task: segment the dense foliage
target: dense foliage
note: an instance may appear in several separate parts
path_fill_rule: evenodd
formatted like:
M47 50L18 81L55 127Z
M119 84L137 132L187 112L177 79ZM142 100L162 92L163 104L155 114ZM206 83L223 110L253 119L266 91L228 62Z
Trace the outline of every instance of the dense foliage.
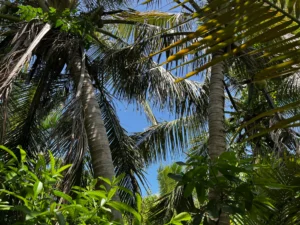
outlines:
M4 224L153 224L161 225L165 224L220 225L300 224L299 138L300 101L299 76L299 60L300 0L190 0L182 1L174 0L172 9L182 8L182 12L137 11L127 7L127 0L8 0L0 2L0 76L0 143L10 148L1 145L0 162L0 222ZM144 131L133 134L128 134L119 121L114 104L115 100L134 104L143 110L151 126ZM147 186L143 170L150 164L188 150L186 161L159 169L160 194L140 199L141 185ZM172 114L173 121L159 121L153 112L153 107ZM165 1L148 0L143 3L156 7ZM186 79L200 74L199 82ZM13 148L20 143L26 151L21 148Z

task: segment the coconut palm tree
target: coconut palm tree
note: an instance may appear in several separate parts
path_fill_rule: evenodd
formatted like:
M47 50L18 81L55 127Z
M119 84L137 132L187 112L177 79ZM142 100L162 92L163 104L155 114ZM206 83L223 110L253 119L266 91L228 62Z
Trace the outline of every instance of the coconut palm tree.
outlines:
M201 83L188 81L175 85L176 77L157 66L153 60L145 59L150 52L166 44L162 39L175 40L181 37L177 32L184 30L189 27L188 23L180 24L186 15L153 12L141 13L130 10L112 10L117 5L110 1L108 6L112 11L104 11L102 6L88 1L79 2L67 1L63 4L59 1L7 1L2 4L1 27L4 31L1 44L1 79L0 83L1 103L1 142L10 147L21 144L33 158L37 152L49 148L65 159L65 163L73 163L72 168L67 172L63 190L68 192L72 184L80 182L80 175L87 167L83 165L85 158L91 158L94 175L111 178L115 175L126 174L120 184L139 193L138 179L144 182L143 168L145 163L151 161L148 154L141 154L134 141L120 125L112 101L116 98L123 101L134 102L145 109L148 118L154 120L148 103L169 110L177 115L189 114L200 108L204 101L199 101ZM53 127L43 127L43 121L53 114L59 117ZM135 199L123 191L120 195L121 200L134 204ZM156 34L178 23L180 25L161 36ZM161 155L153 149L152 154ZM147 23L144 23L145 18L149 18Z
M287 1L272 1L265 0L261 1L221 1L223 0L208 1L202 5L198 4L192 0L179 4L194 8L195 14L195 18L199 18L201 24L195 31L176 43L172 43L168 47L150 55L152 56L165 51L169 51L183 44L190 43L175 54L171 55L164 64L169 63L176 60L179 65L172 69L176 69L190 64L201 63L193 71L188 73L184 79L195 75L211 67L210 79L209 118L209 142L208 147L211 158L215 158L226 149L224 122L224 78L225 62L232 58L231 63L236 64L238 59L244 55L249 56L258 56L265 61L260 67L252 67L251 75L248 82L259 86L264 84L266 79L273 79L270 83L272 87L282 81L284 76L290 75L294 75L298 68L298 40L299 20L294 17L300 18L298 10L299 5L298 1L288 1L288 4L283 4ZM278 113L299 105L297 101L286 106L273 109L267 113L259 115L247 122L237 130L237 134L254 122L263 117L276 114L277 122L270 127L259 129L259 133L253 134L246 132L249 135L247 140L255 138L279 128L286 128L289 126L299 126L295 122L299 119L299 115L291 114L288 119L279 115ZM218 223L224 224L228 224L228 219L224 218L221 212ZM294 130L286 130L285 133L294 134ZM216 198L215 193L211 193L211 198ZM268 100L267 92L264 88L263 91ZM211 59L207 60L208 55L212 55ZM234 141L237 136L233 136Z

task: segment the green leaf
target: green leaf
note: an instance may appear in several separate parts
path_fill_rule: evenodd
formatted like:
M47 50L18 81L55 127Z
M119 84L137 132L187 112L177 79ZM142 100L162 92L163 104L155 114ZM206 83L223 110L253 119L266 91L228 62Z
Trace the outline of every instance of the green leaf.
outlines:
M56 196L60 197L66 200L71 203L73 203L72 197L62 192L55 190L53 190L53 194Z
M207 205L207 211L211 220L217 221L219 218L219 213L220 207L216 202L215 200L210 200Z
M2 145L0 145L0 149L1 149L7 152L8 153L18 162L18 159L17 156L13 153L14 152L4 146Z
M196 185L196 191L199 203L202 204L205 202L206 198L206 191L204 186L202 185L198 185L200 184Z
M30 176L36 181L39 181L38 177L33 173L29 171L27 171Z
M123 191L127 193L133 197L133 195L132 191L131 191L128 189L124 187L120 186L118 186L118 189Z
M184 221L190 221L192 218L190 214L186 212L183 212L175 216L172 220L172 222L175 221L181 221L179 222Z
M178 165L183 166L187 166L188 164L184 162L179 161L175 163Z
M86 214L90 213L89 209L88 209L85 207L81 205L77 204L74 204L70 205L63 206L58 210L60 211L64 211L68 210L72 211L71 210L73 211L75 209L84 213L88 213Z
M17 148L20 150L21 160L21 162L25 162L26 160L26 154L27 156L25 149L24 151L20 145L19 144Z
M25 214L30 214L31 212L31 211L28 207L19 205L18 206L14 206L13 209L14 210L23 212Z
M56 9L52 7L49 7L49 13L51 14L55 14L56 13Z
M224 152L219 156L218 161L230 161L228 162L233 163L237 161L236 154L235 152Z
M184 188L184 197L189 197L192 193L195 187L195 184L192 182L188 183Z
M36 198L41 192L43 188L43 183L41 181L37 181L34 185L33 188L34 194L34 198Z
M64 24L63 20L59 19L57 20L56 20L55 24L55 28L59 27Z
M107 197L105 192L100 190L95 190L97 191L88 191L84 192L85 195L92 196L100 197L102 199L106 199Z
M60 173L72 166L72 164L68 164L64 166L63 166L57 170L57 173Z
M170 173L168 173L168 177L176 181L182 181L183 176L181 175Z
M115 194L118 189L118 187L114 187L110 189L108 193L108 200L112 199L112 198Z
M112 181L111 183L110 179L102 177L100 177L98 178L111 186L112 185Z
M273 201L272 199L260 196L258 196L254 198L253 202L255 203L259 203L265 206L271 210L275 211L276 209L277 208L273 205L272 201Z
M0 194L2 192L13 196L23 201L26 206L28 205L28 201L23 197L14 193L15 192L11 192L3 189L0 189Z
M57 212L56 215L59 225L66 225L66 222L64 217L62 213L61 212Z
M141 221L141 215L135 210L131 207L123 203L114 201L110 201L112 202L109 202L106 204L121 212L128 212L132 214L140 223Z
M291 187L285 185L273 183L268 183L270 184L266 184L265 187L271 189L277 190L286 189L290 189Z
M140 213L142 209L142 198L140 194L138 193L134 194L136 195L136 203L138 212Z
M58 203L55 202L51 203L50 208L50 212L53 213L56 208L57 204Z

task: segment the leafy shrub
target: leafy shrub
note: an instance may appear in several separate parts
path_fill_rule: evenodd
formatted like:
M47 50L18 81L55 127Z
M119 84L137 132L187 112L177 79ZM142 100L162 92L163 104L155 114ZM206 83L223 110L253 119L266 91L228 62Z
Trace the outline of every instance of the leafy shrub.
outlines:
M114 201L113 198L119 189L130 193L130 191L118 186L119 181L122 179L122 176L115 178L111 181L106 178L99 178L104 182L108 184L111 188L107 189L101 184L100 188L96 188L97 180L93 179L87 187L74 186L70 194L62 192L63 186L62 182L63 174L73 165L61 165L60 161L54 158L50 151L48 155L39 154L36 160L31 160L27 159L25 151L19 146L20 154L20 159L9 149L0 145L0 150L4 150L6 154L2 154L0 160L0 224L13 225L19 224L26 225L94 225L99 224L108 225L121 224L121 222L113 221L112 216L112 210L116 210L133 218L132 224L137 225L142 224L142 218L140 213L142 208L142 200L140 196L136 194L137 202L137 210L121 202ZM174 217L168 224L173 224L180 225L182 221L187 221L191 219L189 213L183 213ZM45 160L47 156L50 160Z
M118 189L118 183L122 177L115 178L112 182L108 179L102 178L103 181L109 184L112 187L108 190L102 185L99 190L96 187L97 180L93 180L87 187L74 187L69 195L60 191L61 187L62 173L73 165L68 165L60 166L58 162L49 151L49 155L50 163L47 162L43 154L38 155L37 160L27 160L26 153L23 149L19 147L21 155L20 159L10 150L1 145L0 148L8 153L7 155L0 160L0 212L3 215L0 220L0 224L46 224L57 224L61 225L70 224L121 224L112 220L111 210L113 209L131 214L135 219L138 224L141 220L141 216L138 212L126 204L112 200Z

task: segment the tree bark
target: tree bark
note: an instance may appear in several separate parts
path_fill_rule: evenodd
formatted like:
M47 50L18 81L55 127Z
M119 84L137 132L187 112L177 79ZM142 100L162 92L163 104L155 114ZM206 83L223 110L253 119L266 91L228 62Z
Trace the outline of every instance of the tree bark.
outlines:
M224 115L224 98L225 100L224 91L224 62L221 62L211 67L211 73L209 91L209 102L208 115L209 135L208 150L211 160L215 160L221 154L226 150L225 122ZM210 220L208 224L217 225L229 225L230 223L228 216L220 211L220 213L218 221L214 221ZM221 199L221 194L214 190L209 190L209 200L216 200L218 203ZM221 57L224 51L219 51L213 55L213 58Z
M209 104L208 113L209 135L209 142L208 146L209 150L209 155L212 160L216 159L219 155L225 151L226 147L224 112L224 98L225 100L224 91L224 76L223 72L224 68L224 62L221 62L211 67L211 74L209 90ZM212 57L217 58L221 56L222 52L219 52Z
M115 174L114 171L114 167L108 139L105 126L102 117L99 105L97 101L93 86L88 72L84 69L84 74L81 93L80 100L82 104L84 117L84 124L88 140L88 144L91 156L93 169L95 178L102 177L108 178L112 180ZM75 82L79 87L78 83L80 82L81 72L81 58L78 53L74 58L73 64L71 68L71 71L74 77ZM113 215L113 219L117 221L122 221L122 217L120 211L112 210ZM108 190L109 186L102 182L101 182L99 183L105 185ZM118 200L118 196L113 200Z

